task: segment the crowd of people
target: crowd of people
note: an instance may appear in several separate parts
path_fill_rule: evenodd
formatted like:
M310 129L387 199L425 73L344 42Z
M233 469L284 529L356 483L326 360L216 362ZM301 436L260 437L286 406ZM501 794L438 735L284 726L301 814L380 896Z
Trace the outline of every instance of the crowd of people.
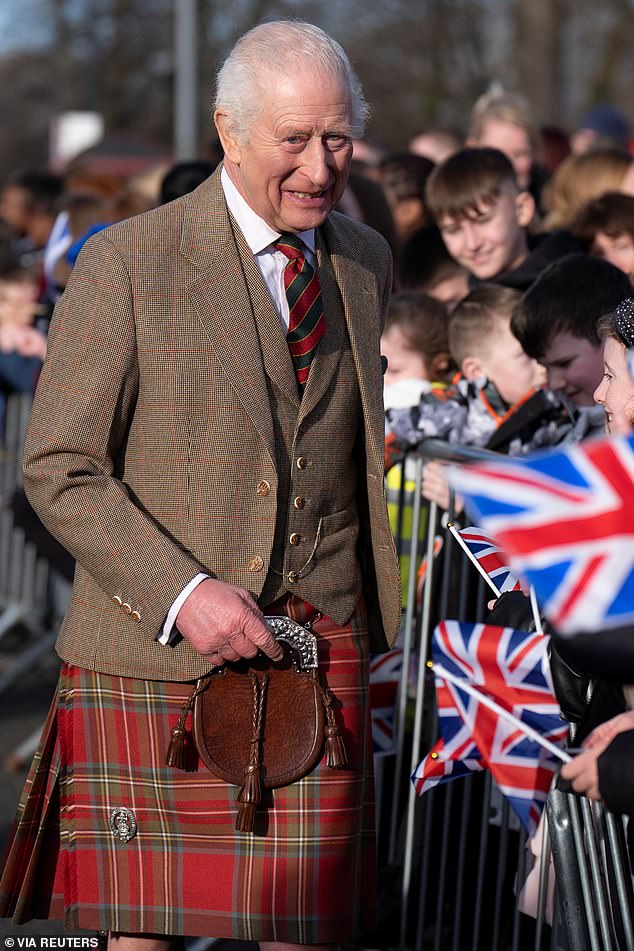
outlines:
M371 449L376 432L367 423L362 462L358 463L358 419L374 419L381 379L369 348L367 368L359 360L384 314L385 471L428 437L517 455L607 432L627 433L634 410L634 388L626 355L634 342L634 164L625 119L611 106L593 108L573 133L537 126L525 98L496 89L476 101L464 136L445 129L424 129L399 153L388 153L360 136L363 108L356 109L357 80L330 44L299 25L300 52L325 47L331 59L316 59L324 83L314 104L300 57L292 80L310 104L288 107L282 82L280 97L301 128L307 114L319 131L293 133L285 142L285 163L321 138L334 185L318 184L318 171L291 168L293 204L259 179L269 173L268 139L237 132L238 105L221 83L215 120L225 155L222 183L214 161L183 162L166 171L156 195L136 190L134 182L77 165L63 174L38 169L16 172L0 188L0 385L4 394L35 391L47 352L47 333L54 306L61 301L27 450L27 482L41 515L81 565L62 641L63 692L110 691L110 675L158 684L150 704L180 706L179 682L202 675L201 659L213 664L253 657L255 643L273 658L279 657L246 583L260 577L260 607L284 601L284 611L319 628L342 672L365 621L358 603L363 589L371 625L381 609L379 645L392 641L395 573L382 538ZM320 395L294 357L302 400L322 400L317 428L305 427L296 391L286 406L282 386L258 384L247 345L225 349L227 333L210 322L209 313L222 309L246 274L240 306L253 308L267 378L279 371L278 328L266 291L282 280L282 265L260 264L257 256L270 245L290 257L299 253L315 316L308 336L322 346L350 400L345 407L324 375ZM273 422L258 418L258 433L270 430L273 452L291 472L276 489L289 497L290 556L251 555L244 570L242 548L270 529L273 552L284 545L283 530L268 509L277 472L257 450L257 433L236 412L225 361L244 377L244 399L270 403ZM253 629L239 642L222 630L203 636L199 625L219 583L238 584L240 610ZM333 315L360 291L355 274L342 278L340 257L370 271L373 298L360 333L335 334ZM253 934L266 941L329 944L338 940L339 905L328 897L335 910L319 924L264 926ZM596 758L568 771L577 789L600 796L595 761L619 731L633 728L626 690L618 722L589 734ZM179 927L222 929L231 937L229 895L219 901L218 915L201 925L190 890L187 925L152 917L154 935L177 935ZM239 231L231 259L211 290L194 267ZM426 464L422 490L426 499L448 508L449 491L442 463ZM284 237L320 229L333 209L341 213L328 236L298 251ZM143 650L124 646L129 619L161 637ZM145 932L132 912L120 927L109 917L100 926L122 934L120 948ZM176 675L166 661L176 618L187 647ZM370 804L363 755L356 750L362 781L349 801L364 815ZM354 733L358 685L353 671L339 686L352 697L345 729ZM269 42L267 31L245 43L251 57L296 28L286 24ZM205 355L213 338L220 369L190 366L191 354ZM291 329L297 301L289 302L270 291L279 316ZM137 821L126 808L113 834L133 838ZM342 75L354 106L352 120L339 114ZM261 468L251 494L243 474L255 456ZM379 231L391 249L394 268L390 279L387 251L359 223ZM226 227L220 238L203 216L210 206ZM372 842L371 823L353 841L360 855ZM349 886L366 880L353 861L345 873ZM349 126L350 136L321 122L322 113ZM357 541L369 560L348 571ZM204 559L191 551L207 551L219 574L207 575ZM288 824L298 805L279 794ZM576 670L586 696L594 670ZM177 218L184 236L179 258L173 248ZM45 463L57 482L45 500ZM221 545L207 523L226 524ZM332 467L317 477L320 451ZM190 336L171 318L185 313ZM192 321L185 286L201 317ZM132 717L125 690L115 700ZM355 911L343 932L364 922ZM311 493L328 501L311 511ZM122 540L134 528L129 557ZM229 808L218 791L218 817ZM311 282L318 262L321 292ZM229 357L243 349L237 370ZM190 508L182 512L181 482ZM271 857L261 853L258 875ZM153 320L166 336L163 350Z

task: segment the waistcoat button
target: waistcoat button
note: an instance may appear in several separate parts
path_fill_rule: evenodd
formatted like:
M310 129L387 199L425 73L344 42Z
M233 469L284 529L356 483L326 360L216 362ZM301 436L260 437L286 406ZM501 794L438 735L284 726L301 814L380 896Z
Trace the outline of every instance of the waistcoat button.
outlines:
M294 583L298 581L299 576L297 572L292 570L288 572L288 580L290 583Z
M294 507L301 510L305 507L306 501L306 500L302 497L297 496L294 500Z
M259 556L254 556L249 562L247 567L250 572L258 572L262 570L264 564L263 559Z
M296 546L300 544L301 540L301 535L295 532L289 536L289 541L292 546Z
M264 497L270 493L271 487L269 482L265 480L262 480L258 482L256 489L257 496Z
M132 608L130 604L124 602L121 607L126 614L131 614L132 612Z
M308 464L308 462L306 458L301 456L297 459L297 467L302 470L306 468Z

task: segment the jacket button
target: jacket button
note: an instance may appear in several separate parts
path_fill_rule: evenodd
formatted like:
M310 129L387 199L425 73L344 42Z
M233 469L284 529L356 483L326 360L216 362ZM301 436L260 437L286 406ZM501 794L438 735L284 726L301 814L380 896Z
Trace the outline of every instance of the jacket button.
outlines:
M308 464L308 462L306 458L301 456L297 459L297 467L302 470L306 468Z
M123 603L121 606L123 610L126 614L131 614L132 610L131 605L127 603Z
M135 620L137 623L141 621L141 616L139 612L135 610L130 614L131 618Z
M294 500L294 507L301 510L305 507L306 501L306 500L302 497L297 496Z
M258 482L256 489L257 496L264 497L270 493L271 487L269 482L265 480L262 480Z
M289 536L289 541L292 546L296 546L300 544L301 540L301 535L295 532Z
M257 572L261 571L264 565L263 559L259 556L254 556L249 562L247 567L250 572Z
M115 595L113 599L117 605L121 607L123 603L121 598L117 595Z
M288 574L287 578L290 583L295 583L297 582L299 577L298 572L292 570L288 572Z

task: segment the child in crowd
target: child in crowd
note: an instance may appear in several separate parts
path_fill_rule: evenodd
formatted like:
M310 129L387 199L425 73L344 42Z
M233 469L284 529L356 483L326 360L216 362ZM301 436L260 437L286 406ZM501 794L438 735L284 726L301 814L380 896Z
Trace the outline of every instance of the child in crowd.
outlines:
M399 285L404 290L420 290L444 303L450 313L469 292L469 273L449 254L438 227L434 224L418 230L404 243L400 253Z
M455 153L432 173L427 183L426 196L428 205L436 220L447 248L452 257L478 280L490 280L519 266L528 255L526 228L534 213L534 203L527 191L519 189L511 161L500 150L489 148L468 148Z
M523 97L497 89L492 89L483 94L473 106L466 146L489 147L501 150L512 162L518 186L529 191L533 167L539 142L539 134L533 122L528 101Z
M578 416L578 425L587 429L580 436L603 430L603 411L595 406L593 395L603 376L603 346L597 332L597 321L632 292L627 275L606 261L581 254L567 256L552 264L523 296L513 316L512 329L526 353L546 367L548 388L561 392L577 409L585 410Z
M440 393L446 386L455 368L450 356L447 329L449 315L441 302L422 292L410 291L393 295L389 305L381 343L381 352L388 362L384 377L384 401L387 410L410 406L418 402L422 394ZM387 426L386 435L386 495L390 520L398 548L403 588L403 605L405 605L411 546L411 535L415 484L412 472L407 468L403 479L402 452ZM426 532L426 517L421 519L419 537L422 543Z
M634 285L634 197L617 192L609 192L589 202L581 211L571 226L571 230L577 239L581 248L591 254L604 259L622 270Z
M469 148L456 153L434 170L429 179L426 191L427 204L436 220L447 248L452 257L470 273L473 282L492 281L525 290L552 260L579 247L570 234L558 232L543 239L537 238L529 243L527 228L535 212L535 203L528 191L519 189L511 160L499 150L491 148Z
M381 342L381 351L388 361L384 379L386 396L388 396L393 386L411 380L419 384L431 381L448 382L452 368L447 332L448 317L445 305L424 292L410 291L393 294L389 305Z

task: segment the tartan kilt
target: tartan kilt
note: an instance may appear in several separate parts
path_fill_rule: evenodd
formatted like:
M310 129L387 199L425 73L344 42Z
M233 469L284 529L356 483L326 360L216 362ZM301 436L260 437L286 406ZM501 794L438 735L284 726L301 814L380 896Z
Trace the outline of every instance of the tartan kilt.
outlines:
M329 769L323 761L307 776L292 785L270 791L261 812L267 828L250 833L235 832L237 788L217 779L200 764L197 771L184 772L164 765L171 732L192 685L139 680L106 675L64 664L53 704L22 795L0 882L0 915L20 924L32 918L61 918L67 928L303 943L337 943L374 924L376 875L371 737L368 704L368 641L365 614L360 608L345 628L324 617L316 622L321 672L333 694L349 760L347 769ZM125 843L110 828L111 811L119 807L131 810L137 823L136 835Z

